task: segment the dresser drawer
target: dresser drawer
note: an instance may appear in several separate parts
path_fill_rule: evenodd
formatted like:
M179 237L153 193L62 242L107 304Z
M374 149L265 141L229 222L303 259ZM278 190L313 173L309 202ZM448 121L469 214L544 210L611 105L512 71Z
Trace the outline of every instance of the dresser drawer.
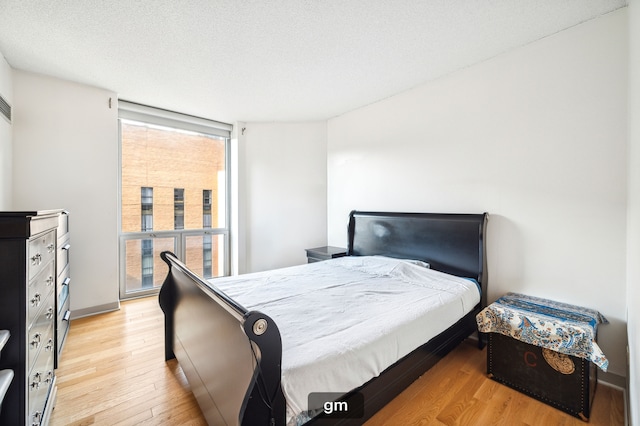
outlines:
M64 211L59 215L58 220L57 235L58 239L67 234L68 234L69 230L69 216L68 212Z
M69 276L69 269L68 267L59 275L57 285L57 311L60 312L64 303L66 302L69 296L71 279Z
M59 276L69 264L69 249L71 248L71 244L69 244L69 240L62 246L58 247L58 254L56 262L56 268Z
M27 361L27 371L31 370L35 364L35 360L40 352L51 352L55 349L54 336L53 318L47 308L41 311L39 315L34 322L28 332L27 350L28 354Z
M71 299L67 298L63 305L58 314L57 323L57 350L59 354L65 341L70 325L70 300Z
M55 286L54 262L49 262L44 268L30 283L28 291L27 312L28 310L27 325L30 325L43 307L47 303L51 305L51 309L53 309L53 305L52 298L49 298L50 293L51 295Z
M35 277L50 260L54 259L56 248L55 232L51 231L33 239L28 242L28 275L29 279Z
M56 266L58 271L58 275L66 268L69 263L69 250L71 249L71 245L69 242L69 234L66 234L61 237L63 238L58 238L58 248L56 258Z
M53 352L43 352L37 358L36 363L28 376L27 387L29 417L27 425L39 425L44 415L48 396L55 378L54 363L54 356Z

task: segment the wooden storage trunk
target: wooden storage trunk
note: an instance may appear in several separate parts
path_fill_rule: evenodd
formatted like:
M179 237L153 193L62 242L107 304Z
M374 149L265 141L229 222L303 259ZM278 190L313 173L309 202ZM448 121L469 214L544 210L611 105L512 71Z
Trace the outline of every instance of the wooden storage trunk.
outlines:
M588 421L597 383L597 369L593 363L585 359L559 353L548 349L535 346L502 334L491 332L488 336L487 370L490 377L499 382L583 420Z

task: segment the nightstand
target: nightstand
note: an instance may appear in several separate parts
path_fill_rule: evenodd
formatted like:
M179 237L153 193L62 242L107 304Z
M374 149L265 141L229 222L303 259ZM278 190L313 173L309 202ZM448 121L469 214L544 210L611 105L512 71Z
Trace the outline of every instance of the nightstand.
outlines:
M334 258L346 256L348 251L344 248L328 246L306 249L308 261L310 263L326 260Z

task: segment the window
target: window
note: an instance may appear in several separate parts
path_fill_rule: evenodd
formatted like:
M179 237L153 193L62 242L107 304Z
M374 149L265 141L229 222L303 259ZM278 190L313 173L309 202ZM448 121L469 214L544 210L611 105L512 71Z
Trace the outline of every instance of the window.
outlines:
M212 221L211 212L211 196L212 190L204 190L203 193L203 228L211 228Z
M141 187L141 231L149 231L153 230L153 188L145 187Z
M229 170L228 145L231 127L229 125L121 101L119 105L121 154L120 219L120 293L122 299L157 292L166 275L167 267L159 256L162 251L172 251L195 272L206 277L228 275L230 268L229 250L228 195Z
M154 269L153 260L153 239L144 239L141 241L142 245L141 249L142 265L141 273L142 283L142 288L148 288L153 287L153 273Z
M149 288L153 286L153 239L143 239L141 249L141 268L142 288ZM145 187L141 187L141 231L149 231L153 230L153 188Z
M174 191L174 229L184 229L184 189L180 188L176 188Z
M203 275L208 278L212 276L212 236L207 234L203 236ZM211 203L212 190L203 190L203 228L211 228L212 219L211 209L212 201Z

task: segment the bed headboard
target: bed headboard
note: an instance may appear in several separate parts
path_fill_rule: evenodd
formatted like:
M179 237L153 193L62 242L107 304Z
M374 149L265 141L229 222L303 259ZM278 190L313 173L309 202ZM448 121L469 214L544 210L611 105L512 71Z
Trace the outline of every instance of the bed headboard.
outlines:
M458 276L476 279L480 284L482 291L482 306L486 306L487 288L485 233L488 214L410 213L366 212L353 210L349 215L348 236L348 255L354 256L369 255L383 255L391 257L414 259L428 262L432 269Z

